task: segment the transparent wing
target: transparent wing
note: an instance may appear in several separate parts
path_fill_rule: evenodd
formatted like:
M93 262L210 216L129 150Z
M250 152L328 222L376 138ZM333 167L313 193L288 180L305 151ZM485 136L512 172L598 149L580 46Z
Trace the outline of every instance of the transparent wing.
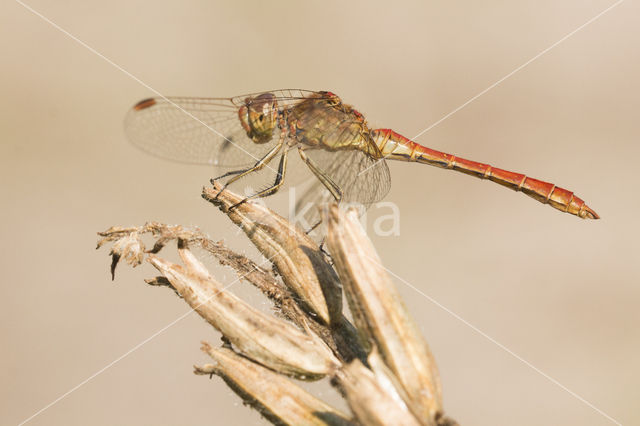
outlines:
M238 117L238 111L247 97L253 97L259 94L251 94L230 98L191 98L187 97L151 98L140 102L129 111L125 119L125 132L132 143L144 151L156 156L175 161L194 164L207 164L225 167L243 167L251 165L261 158L277 143L280 131L276 128L272 141L262 144L256 144L246 134ZM278 101L278 108L285 108L309 96L315 92L293 89L272 91Z
M289 106L309 97L316 97L320 100L326 98L326 92L322 92L299 89L280 89L276 90L272 90L264 92L259 92L237 96L227 99L235 105L240 106L244 104L245 99L254 97L266 93L270 93L274 95L280 106ZM208 98L211 100L224 100L227 98Z
M331 151L319 149L308 149L304 151L311 161L343 191L342 205L357 204L362 207L361 213L372 204L382 199L389 192L391 181L388 167L384 159L375 157L362 151L354 149ZM305 211L304 216L309 225L314 225L320 218L317 208L313 207L334 199L321 182L317 180L296 203L296 211Z

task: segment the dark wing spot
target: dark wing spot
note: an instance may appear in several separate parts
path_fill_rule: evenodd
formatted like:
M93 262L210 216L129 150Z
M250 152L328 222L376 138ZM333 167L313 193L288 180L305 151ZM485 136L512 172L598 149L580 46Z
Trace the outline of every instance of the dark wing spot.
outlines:
M156 104L156 100L153 98L149 98L142 100L136 104L133 108L134 110L139 111L150 107Z

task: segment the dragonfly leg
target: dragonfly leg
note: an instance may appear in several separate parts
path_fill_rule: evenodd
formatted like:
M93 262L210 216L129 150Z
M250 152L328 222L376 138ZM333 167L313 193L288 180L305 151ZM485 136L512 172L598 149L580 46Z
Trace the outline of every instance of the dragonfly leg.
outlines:
M285 132L282 132L279 139L278 143L263 157L259 160L250 168L244 169L228 172L219 177L211 180L212 182L229 176L236 175L228 180L223 186L220 193L226 189L230 185L234 182L250 173L258 171L265 167L277 154L280 150L284 144L285 136Z
M321 253L325 256L328 263L332 266L334 265L334 261L331 255L325 248L326 238L323 238L319 246L319 249Z
M307 230L306 229L305 234L309 235L314 230L322 223L322 221L321 219L318 221L312 226Z
M226 177L242 173L249 169L242 169L238 170L230 171L224 174L217 177L211 179L212 182L220 180L226 178Z
M264 197L274 194L282 185L284 181L284 177L286 170L288 150L285 149L281 155L281 156L275 181L273 185L258 192L257 193L245 198L241 201L232 206L231 206L229 210L233 210L238 206L252 199Z
M304 149L300 146L298 146L298 151L300 156L305 163L322 184L326 187L331 194L338 203L342 200L343 192L341 188L328 176L319 168L315 165L311 159L305 154ZM321 218L318 222L313 225L310 229L306 231L306 234L309 234L323 222Z
M302 159L309 168L320 181L329 191L334 198L339 204L342 199L343 193L341 188L334 182L319 168L315 165L309 157L304 153L304 149L299 145L298 151Z

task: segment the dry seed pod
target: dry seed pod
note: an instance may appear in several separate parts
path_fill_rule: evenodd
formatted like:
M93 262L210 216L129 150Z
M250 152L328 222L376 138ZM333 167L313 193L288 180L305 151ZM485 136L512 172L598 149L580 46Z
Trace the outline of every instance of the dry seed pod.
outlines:
M341 360L349 361L355 358L366 359L366 351L361 345L354 326L342 314L340 323L328 325L311 319L309 314L300 307L289 289L271 273L264 270L257 264L246 257L227 248L220 242L213 242L204 236L190 235L191 240L210 253L222 264L233 268L239 277L253 285L275 303L276 310L301 328L309 328L323 340ZM152 283L155 284L164 285L164 283Z
M334 204L329 209L326 219L329 227L327 243L346 294L357 328L374 344L385 363L396 377L403 387L407 405L417 418L424 422L440 418L442 411L442 401L440 383L436 365L426 342L411 319L394 285L380 261L370 241L362 228L355 211L344 212Z
M347 416L307 392L286 378L247 359L226 348L213 348L207 343L203 342L202 350L213 358L215 364L209 364L202 367L195 367L196 374L215 374L219 376L244 400L274 424L287 424L305 426L326 426L330 425L341 426L355 425Z
M339 363L331 351L321 339L312 333L305 333L287 321L264 314L230 293L225 291L222 285L208 275L202 265L194 266L194 262L200 263L191 255L186 255L184 248L181 254L187 265L187 269L152 255L148 257L149 262L158 269L190 306L200 315L223 334L241 353L278 372L304 379L315 379L332 372Z
M229 208L240 202L243 198L227 190L220 192L222 187L214 182L214 188L204 188L203 197L217 206L237 225L242 229L264 256L274 264L285 283L318 318L322 323L333 324L342 322L342 297L340 283L333 269L326 261L317 244L300 229L272 211L257 203L246 202L232 209Z
M417 426L421 425L398 394L391 381L382 378L376 375L358 360L354 360L351 364L336 372L334 382L341 390L345 396L351 409L359 422L364 425L383 426L391 425L398 426ZM424 423L430 426L436 423Z

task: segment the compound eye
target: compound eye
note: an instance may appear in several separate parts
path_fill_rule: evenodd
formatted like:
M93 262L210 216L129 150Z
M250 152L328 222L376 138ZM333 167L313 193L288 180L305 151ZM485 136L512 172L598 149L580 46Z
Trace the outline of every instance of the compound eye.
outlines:
M256 106L256 109L260 109L261 106L265 112L271 105L275 104L275 96L270 93L264 93L257 96L252 100L252 104Z
M265 93L262 93L255 97L254 99L258 101L273 101L275 97L272 93L267 93L269 92Z
M245 102L245 111L246 117L244 127L249 137L256 143L264 143L268 141L272 138L274 130L277 124L277 118L278 114L277 107L277 102L275 96L270 93L264 93L252 98L248 98Z

